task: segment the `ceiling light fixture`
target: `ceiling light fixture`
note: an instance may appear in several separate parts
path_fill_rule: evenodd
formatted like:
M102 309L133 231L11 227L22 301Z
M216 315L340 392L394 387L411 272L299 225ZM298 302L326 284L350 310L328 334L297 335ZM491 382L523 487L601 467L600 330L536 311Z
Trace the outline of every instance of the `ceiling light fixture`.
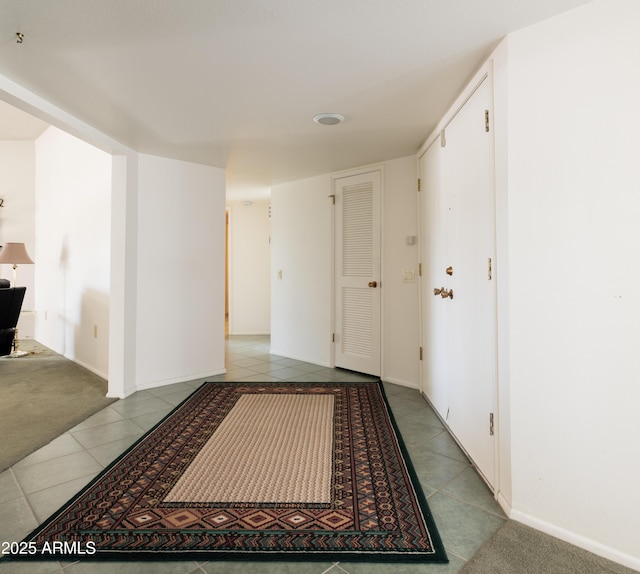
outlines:
M322 113L314 116L313 121L319 124L324 125L336 125L343 122L345 118L341 115L333 113Z

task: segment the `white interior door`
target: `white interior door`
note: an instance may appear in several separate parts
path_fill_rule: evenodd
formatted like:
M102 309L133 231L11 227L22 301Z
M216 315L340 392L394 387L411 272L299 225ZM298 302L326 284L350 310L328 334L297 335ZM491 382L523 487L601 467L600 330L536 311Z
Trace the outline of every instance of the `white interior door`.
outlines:
M495 411L496 381L496 325L495 288L491 269L494 261L494 214L491 145L491 134L487 129L487 111L491 109L490 81L485 79L446 127L440 141L436 141L420 159L420 175L422 182L421 210L423 269L421 294L423 347L422 389L489 484L495 484L495 438L491 426ZM434 289L443 289L445 296L434 294Z
M450 392L448 424L489 484L495 484L495 442L491 422L495 409L496 381L496 327L495 288L492 269L494 258L494 217L491 148L491 134L487 131L485 111L490 109L490 82L486 79L466 103L446 129L445 166L445 182L448 219L447 230L449 247L447 268L451 268L451 274L447 283L453 294L453 299L448 299L450 346L449 362Z
M429 399L436 410L445 418L448 408L448 357L447 316L448 306L440 301L441 297L433 289L441 289L448 278L444 272L448 261L446 228L447 208L443 191L443 150L439 141L435 141L420 158L419 168L421 181L420 204L422 277L421 282L421 326L423 353L421 382L423 392Z
M367 173L334 179L335 213L335 366L378 376L381 372L381 262L380 221L381 171L373 171Z

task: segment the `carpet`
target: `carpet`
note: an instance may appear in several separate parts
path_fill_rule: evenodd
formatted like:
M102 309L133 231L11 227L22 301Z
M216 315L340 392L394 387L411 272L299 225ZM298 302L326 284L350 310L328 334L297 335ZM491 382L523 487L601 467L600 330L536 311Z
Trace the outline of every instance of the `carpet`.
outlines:
M219 560L356 560L388 562L448 562L443 545L388 406L381 383L205 383L21 543L27 551L12 558L107 560L182 559Z
M0 358L0 434L2 441L0 448L0 473L116 400L106 397L107 381L75 363L32 340L20 340L20 349L29 352L26 356L19 358Z
M480 549L476 554L461 570L461 574L634 574L632 570L513 520L507 520L504 524Z

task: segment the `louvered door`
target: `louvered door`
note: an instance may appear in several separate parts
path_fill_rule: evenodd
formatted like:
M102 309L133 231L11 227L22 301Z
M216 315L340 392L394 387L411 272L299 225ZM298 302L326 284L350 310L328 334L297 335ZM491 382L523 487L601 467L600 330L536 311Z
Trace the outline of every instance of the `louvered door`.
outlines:
M379 376L381 371L380 348L381 287L380 268L380 214L381 174L379 170L367 173L336 179L334 184L335 204L335 275L336 279L335 304L335 365L339 367Z

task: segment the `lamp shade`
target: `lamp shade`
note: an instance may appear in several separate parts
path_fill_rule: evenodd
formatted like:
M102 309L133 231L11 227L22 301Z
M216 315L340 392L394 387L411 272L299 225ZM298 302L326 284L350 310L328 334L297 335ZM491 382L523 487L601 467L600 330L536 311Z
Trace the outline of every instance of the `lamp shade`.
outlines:
M24 243L6 243L0 251L0 263L13 264L11 265L22 264L33 264L34 262L28 254Z

